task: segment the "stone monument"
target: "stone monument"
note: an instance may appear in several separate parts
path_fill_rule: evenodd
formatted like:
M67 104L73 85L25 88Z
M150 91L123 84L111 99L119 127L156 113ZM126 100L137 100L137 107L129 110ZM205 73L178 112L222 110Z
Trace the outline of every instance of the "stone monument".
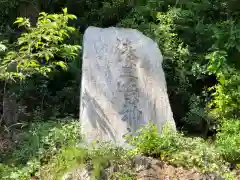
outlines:
M162 126L168 121L172 124L175 130L175 124L167 92L165 77L162 66L162 62L163 58L158 46L155 42L138 31L133 29L117 28L114 27L106 28L88 27L84 33L83 48L82 82L81 86L80 111L80 119L82 127L82 132L88 143L95 140L104 141L113 141L120 145L125 143L124 135L136 133L139 128L151 121L156 124L160 132Z

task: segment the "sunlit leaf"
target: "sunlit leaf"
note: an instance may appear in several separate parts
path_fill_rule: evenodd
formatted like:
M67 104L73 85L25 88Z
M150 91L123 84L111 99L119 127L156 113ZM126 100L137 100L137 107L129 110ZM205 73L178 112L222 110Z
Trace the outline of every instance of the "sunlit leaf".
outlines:
M62 9L64 14L67 14L67 8L64 8Z

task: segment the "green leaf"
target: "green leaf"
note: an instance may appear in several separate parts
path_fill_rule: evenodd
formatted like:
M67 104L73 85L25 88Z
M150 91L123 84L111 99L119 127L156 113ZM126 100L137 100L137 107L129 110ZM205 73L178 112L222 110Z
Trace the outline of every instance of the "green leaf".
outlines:
M67 70L67 66L65 62L61 61L57 62L55 64L60 66L63 70Z
M2 50L2 52L6 51L7 47L3 44L2 43L0 40L0 53Z
M70 15L70 13L67 17L70 19L76 19L78 18L74 15Z
M24 26L28 28L26 32L23 32L17 41L17 45L13 51L8 52L1 62L0 69L5 74L1 74L1 78L5 77L7 79L20 78L30 76L36 73L40 73L47 76L49 72L54 69L56 64L66 71L67 65L62 61L58 61L53 58L57 56L61 59L65 59L72 60L77 54L75 53L76 49L76 46L63 43L66 38L70 37L70 32L76 30L72 27L67 25L69 19L75 18L75 16L67 13L67 8L63 8L63 14L48 14L44 12L41 12L37 22L37 26L33 27L30 26L29 19L21 17L17 18L17 19L14 23L20 26ZM39 64L43 59L48 62L44 64ZM0 48L3 47L0 42Z
M48 62L50 58L48 54L45 54L45 58Z
M40 12L39 15L44 17L47 16L47 13L43 12Z
M14 24L18 24L24 22L24 18L22 17L18 17L16 21L15 20Z
M67 14L67 8L63 8L64 15L65 14Z

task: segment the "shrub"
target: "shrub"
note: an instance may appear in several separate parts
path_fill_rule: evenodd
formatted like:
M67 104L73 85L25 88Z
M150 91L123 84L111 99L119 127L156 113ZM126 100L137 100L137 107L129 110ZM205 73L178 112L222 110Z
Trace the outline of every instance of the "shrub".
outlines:
M78 55L78 51L81 46L75 45L71 45L63 43L70 37L70 33L74 33L75 29L74 27L68 26L68 21L71 20L76 19L76 16L67 13L67 8L63 9L63 14L48 14L44 12L41 12L35 27L30 24L30 20L26 18L20 17L14 22L20 26L26 28L27 32L21 34L16 43L16 47L9 50L9 51L0 63L0 67L1 71L0 78L7 79L12 79L16 77L22 79L33 74L41 74L47 76L51 71L55 70L60 67L62 69L67 69L67 62L74 59Z
M120 178L128 180L133 179L133 174L130 168L129 160L126 156L126 152L125 150L110 143L102 143L97 146L93 144L93 147L86 147L80 146L82 139L79 122L67 118L64 120L58 121L36 122L29 125L28 129L25 129L21 139L9 153L5 154L2 160L3 164L0 164L0 179L9 180L29 179L33 176L36 176L43 180L56 179L60 179L66 173L70 172L75 169L86 167L93 171L93 177L98 179L105 175L101 172L109 173L107 175L113 179ZM104 171L111 166L118 168L116 172L111 172Z
M32 174L33 175L39 176L40 172L40 167L47 163L55 155L59 154L61 151L61 149L74 147L81 142L80 130L79 122L68 119L64 121L53 121L33 123L30 126L23 134L21 140L15 146L12 151L4 155L3 161L5 165L8 165L8 169L9 173L3 173L1 179L13 180L24 179L30 179Z
M113 179L119 178L129 180L133 179L134 174L130 168L130 162L128 158L126 158L126 151L123 149L111 143L102 143L100 144L91 146L87 148L81 147L77 147L67 148L61 149L61 152L52 158L49 163L41 167L41 173L40 178L44 180L51 179L52 176L55 179L60 179L64 174L73 172L78 169L85 168L90 171L93 177L100 180L107 176L108 178ZM110 170L108 171L110 167L115 169L115 171Z
M208 114L209 113L209 109L206 107L205 97L203 97L194 95L190 97L189 110L186 114L186 115L182 120L183 125L184 123L183 130L188 130L188 132L194 134L199 134L204 136L202 137L207 137L207 134L209 130L211 130L215 129L216 124L217 124L215 119L210 117Z
M217 134L216 145L217 147L221 152L226 160L232 163L239 164L240 162L240 133L239 135L240 129L240 120L226 120L222 122L220 130Z
M191 168L196 167L201 171L205 173L216 173L229 179L235 179L228 168L228 163L222 159L221 152L216 149L213 145L209 144L200 138L195 138L185 137L182 133L173 132L167 124L163 127L160 137L156 127L156 126L151 123L145 127L143 127L139 136L132 137L128 137L130 144L136 147L136 149L132 150L130 154L135 155L139 153L144 155L157 156L163 160L175 165L182 166L187 168Z

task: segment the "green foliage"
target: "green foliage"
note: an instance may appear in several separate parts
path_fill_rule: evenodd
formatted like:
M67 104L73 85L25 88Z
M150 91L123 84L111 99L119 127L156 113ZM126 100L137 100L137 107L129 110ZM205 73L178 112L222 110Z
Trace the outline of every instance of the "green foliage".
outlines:
M117 171L112 172L110 171L108 175L110 179L114 179L123 177L123 179L129 180L133 179L134 174L130 168L130 163L129 158L126 158L126 150L109 143L104 143L85 148L81 144L82 138L80 134L80 126L78 121L73 121L70 119L65 119L60 121L36 122L30 125L29 128L24 130L20 140L13 148L13 149L4 155L1 160L2 164L0 164L0 178L8 180L20 180L18 179L26 180L31 178L31 176L36 176L42 179L61 179L63 175L69 172L85 167L93 171L93 177L98 179L105 175L103 171L111 166L117 168Z
M119 147L116 147L114 144L104 143L99 146L94 145L90 147L86 148L82 147L76 147L61 149L60 153L53 157L46 165L41 168L41 174L40 178L44 180L49 178L56 179L60 179L67 173L76 171L82 169L80 168L85 168L92 171L92 177L95 179L101 179L107 175L111 179L122 178L128 180L133 179L133 173L130 169L125 158L126 151ZM118 169L116 172L106 172L106 169L111 166Z
M176 3L170 0L165 2L147 1L141 5L146 5L145 11L141 17L140 14L134 13L137 16L132 16L133 27L138 28L157 41L164 57L164 67L166 75L169 95L176 121L179 118L185 127L191 121L199 124L203 122L209 122L209 118L219 119L225 117L238 118L240 110L239 105L239 64L237 60L239 56L239 21L233 14L232 3L224 3L220 1L211 2L207 0L196 1L192 2L182 1ZM205 94L201 94L207 87L211 87L209 93L213 93L211 99L202 103L192 105L191 97L200 96L200 99L204 99ZM194 108L207 113L210 112L209 106L211 109L211 118L206 114L201 117L197 117L192 121ZM209 85L206 79L211 76L215 76L218 80ZM149 18L146 14L156 13L156 7L158 11L157 19L153 18ZM141 28L141 22L146 24L143 31ZM196 79L203 81L203 85L197 82ZM189 126L190 130L198 130ZM207 131L203 128L202 132L203 134ZM131 25L131 19L127 20ZM209 129L214 128L210 124ZM188 106L195 106L195 108ZM137 6L135 9L139 9Z
M237 57L239 54L239 45L240 43L238 35L236 35L240 33L239 24L238 20L230 19L232 20L221 21L214 24L209 25L209 32L211 29L212 33L213 43L205 57L206 63L202 64L201 63L202 67L198 66L203 74L215 75L217 79L218 83L213 87L209 88L212 93L212 100L209 104L212 110L210 114L214 117L219 119L230 118L234 118L238 119L240 114L239 115L240 105L240 96L239 85L240 81L239 74L239 64L237 61Z
M74 22L71 16L69 20L76 26L85 26L94 25L105 27L114 25L135 28L152 38L158 43L164 57L164 67L166 75L169 95L175 118L179 126L187 127L189 114L192 108L189 105L192 96L205 96L200 93L204 90L205 86L210 87L215 86L215 90L211 89L210 93L217 92L212 95L211 105L213 118L218 119L231 116L231 118L239 117L239 87L233 85L238 82L237 77L239 73L239 29L240 25L238 17L239 13L239 9L236 4L237 0L231 0L226 2L222 0L175 1L171 0L164 1L152 0L139 0L135 1L129 0L108 0L100 1L96 0L92 1L85 0L51 1L37 1L25 4L36 4L35 8L40 11L58 13L62 7L66 7L80 19ZM6 73L7 77L19 75L29 75L33 73L41 73L46 75L48 71L54 69L59 66L66 67L65 59L76 53L75 49L68 45L67 47L63 45L65 42L58 39L61 35L52 37L48 36L46 41L44 33L41 33L40 27L31 27L27 18L18 19L20 24L25 26L29 26L34 32L28 32L21 35L20 41L28 42L30 37L39 40L44 44L54 41L61 42L62 46L52 43L49 44L45 50L41 50L42 45L32 41L28 45L34 47L30 52L31 59L25 57L26 53L21 55L21 58L29 60L23 60L18 73L15 72L17 64L14 64L7 69L12 73ZM8 19L10 12L17 11L18 6L24 3L14 0L9 1L0 1L2 15L4 22ZM27 45L23 44L7 48L14 52L19 53L21 48ZM217 76L217 81L209 85L206 79L211 76ZM199 118L194 121L200 123L209 121ZM51 22L45 22L44 26L53 25L55 20ZM199 107L195 107L200 109L205 108L209 101ZM42 15L38 18L48 16L59 16L56 14ZM56 32L55 29L49 28L46 33L51 31ZM203 84L199 83L196 79L203 81ZM63 39L66 33L61 33ZM59 26L62 22L56 21ZM226 84L221 82L225 79ZM68 27L66 23L64 30ZM9 57L8 61L13 60ZM199 133L205 133L205 130ZM235 78L231 78L234 74Z
M217 125L216 120L210 117L209 118L208 112L209 114L209 110L206 106L206 97L204 97L193 95L190 99L189 106L189 110L186 115L182 120L184 124L183 129L184 130L188 130L189 133L196 134L202 134L204 138L205 137L207 136L207 132L210 130L216 129L217 128L216 125Z
M0 0L0 8L1 6L0 11L0 33L5 31L7 24L8 26L9 20L13 17L13 13L15 15L12 10L17 8L19 4L19 1L17 0L10 0L8 1Z
M213 145L209 144L200 138L192 138L183 136L183 134L178 133L171 130L168 125L164 126L160 136L157 130L156 126L150 123L149 125L143 128L139 136L132 137L128 137L130 140L130 144L136 147L131 153L134 155L139 154L154 156L158 156L162 159L175 165L179 165L184 167L191 168L196 167L203 172L208 173L215 173L228 179L234 179L228 168L228 163L221 158L221 153Z
M103 170L105 170L110 167L117 169L116 173L115 171L109 173L108 176L112 179L117 178L124 177L124 172L128 174L126 174L129 178L133 175L131 171L128 166L131 163L127 162L131 159L126 159L126 152L123 148L119 147L112 143L103 143L99 144L93 144L93 148L91 148L87 151L89 151L88 156L86 156L86 163L90 165L93 169L93 175L101 179L101 176L103 176Z
M65 147L67 148L62 148L60 152L49 160L47 164L43 165L41 168L41 172L39 177L44 180L53 179L61 179L61 178L65 173L70 172L76 168L80 168L83 167L83 161L87 154L87 152L86 150L82 148L70 147Z
M168 85L168 90L171 102L177 102L172 104L172 109L176 112L177 116L184 116L179 114L181 111L185 111L184 103L188 103L189 97L191 96L190 92L186 90L192 87L190 81L191 71L191 63L189 55L189 51L188 47L184 43L178 36L176 32L176 24L174 24L174 20L178 18L179 13L180 9L173 8L165 13L159 11L157 18L160 22L158 26L155 31L155 36L157 41L164 56L164 68L167 73L166 78ZM180 107L180 103L183 104Z
M31 130L16 147L16 151L6 155L9 164L0 164L0 178L7 177L11 174L12 178L27 177L32 173L38 174L40 166L43 172L53 176L60 177L65 171L79 166L82 161L95 168L95 175L99 175L102 168L107 167L109 161L116 163L125 164L121 157L123 152L115 151L108 146L92 151L76 147L74 142L78 140L79 135L75 130L72 136L64 131L72 131L73 126L62 130L60 126L52 131L48 130L59 123L53 122L30 123L37 120L42 121L51 116L62 117L78 113L79 97L80 68L81 64L77 56L82 39L82 35L73 27L68 25L69 20L75 26L82 26L96 25L102 27L106 27L114 25L122 27L136 28L157 42L163 54L163 66L165 71L169 96L175 119L179 127L185 131L206 137L209 130L219 128L215 144L209 144L198 138L188 138L178 133L173 133L165 129L160 137L155 126L149 125L147 129L143 129L141 135L131 140L136 147L132 153L140 153L161 158L172 163L190 168L195 166L205 172L218 172L225 177L227 170L226 160L234 164L239 163L239 143L240 91L240 65L239 61L240 51L240 35L239 7L236 0L225 1L221 0L166 1L152 0L113 0L95 1L83 0L35 1L37 10L54 13L52 14L40 13L36 26L31 25L28 18L18 18L15 24L19 25L25 32L13 36L19 38L16 43L1 41L10 38L6 29L8 22L17 17L18 9L22 2L16 0L0 1L0 32L5 33L0 35L0 79L12 79L16 80L15 84L7 84L7 93L17 97L19 112L32 115L29 119L23 118L25 123L29 121ZM122 167L123 171L114 173L121 179L132 177L129 170ZM65 8L62 14L56 14L65 6L72 13L76 15L68 14ZM0 98L2 98L4 90L0 89ZM16 77L25 79L25 81L18 81ZM11 26L12 34L16 32ZM128 177L123 177L124 171ZM213 82L208 81L213 77ZM15 163L15 167L11 165Z
M6 51L7 48L6 47L1 41L0 44L0 52L2 52Z
M230 69L230 72L220 76L219 79L219 84L218 84L214 87L215 91L213 94L214 99L213 100L208 106L213 107L212 110L211 114L215 117L220 118L218 119L230 118L234 118L238 119L240 115L240 78L239 71L235 71Z
M78 122L67 119L66 118L65 122L49 121L45 123L44 122L31 124L28 130L25 130L21 137L20 141L15 145L11 151L4 155L1 161L5 162L3 174L0 174L1 179L14 179L30 179L31 175L34 174L39 177L39 171L41 166L47 163L54 155L59 154L63 148L67 148L76 147L81 141L81 136L79 130L80 127ZM6 167L9 173L5 173L6 171Z
M9 51L1 63L1 75L3 78L12 79L15 77L19 77L21 79L27 76L30 76L35 73L39 73L45 75L59 67L65 70L68 68L66 62L73 59L77 54L79 49L79 45L72 45L64 44L64 40L69 37L69 33L75 32L73 27L68 26L68 20L77 18L75 16L67 13L67 8L63 9L63 14L48 14L44 12L40 13L36 27L32 27L29 21L29 19L20 17L15 21L20 27L22 26L26 28L27 32L22 34L19 38L15 50Z
M79 78L77 74L73 74L63 71L65 72L56 72L51 74L50 78L35 75L30 78L28 78L21 82L12 84L10 89L8 89L8 93L12 95L17 99L19 107L22 107L22 111L18 113L23 114L19 118L19 122L24 122L24 123L35 120L41 120L48 119L53 117L62 118L68 116L73 116L74 118L78 118L79 113L79 85L80 81L75 80Z
M229 180L234 178L233 174L229 170L227 161L237 160L239 156L238 148L239 144L237 135L239 130L239 122L235 123L235 127L231 127L233 123L224 124L222 131L218 134L216 147L212 144L207 143L203 139L186 137L182 134L173 131L168 126L164 126L160 136L155 125L149 124L141 129L139 136L128 137L129 143L136 148L125 150L110 143L94 144L90 147L79 146L81 142L81 136L79 133L79 122L71 122L67 119L63 122L34 123L24 134L21 141L16 145L12 151L5 155L4 163L0 165L1 179L28 179L33 175L40 177L42 179L61 179L67 173L76 171L84 167L93 171L93 177L100 179L108 172L107 176L111 179L119 178L129 180L134 179L135 174L132 168L131 159L136 155L140 154L159 158L174 165L181 166L188 168L196 168L205 173L216 173L220 176L224 177ZM116 170L112 171L105 171L110 167ZM230 147L227 147L229 143L234 145ZM224 139L227 135L230 138Z
M0 45L5 49L5 44L9 48L0 54L0 77L4 80L14 80L14 83L8 82L6 89L1 91L6 92L10 95L17 98L19 110L19 122L25 122L37 115L39 119L47 119L53 116L65 116L70 114L76 116L79 105L78 95L79 87L79 69L76 65L75 59L79 51L79 45L71 45L69 44L72 34L77 33L76 29L68 25L68 21L76 18L75 16L67 13L67 9L63 9L63 14L52 14L40 13L36 26L31 26L27 18L18 18L16 24L26 27L26 32L21 34L16 44L9 45L8 42ZM74 43L80 39L73 35ZM20 78L25 78L25 81L20 81L16 77ZM64 77L65 81L59 78ZM42 75L48 76L43 78Z
M175 23L181 9L173 8L169 9L169 11L158 12L160 8L165 10L165 3L161 1L145 1L140 3L140 0L138 5L136 5L133 9L131 13L118 24L118 26L138 29L146 35L154 39L158 44L160 49L163 54L163 65L166 75L167 84L168 88L168 92L171 104L176 120L179 121L183 117L184 117L187 110L188 102L190 96L192 92L188 90L192 88L191 79L191 72L192 62L190 61L189 52L188 46L178 37L177 27Z
M240 162L240 133L239 135L240 129L240 120L234 120L236 119L232 120L226 120L222 122L220 130L217 135L216 144L216 145L219 149L227 161L235 164L239 164Z

